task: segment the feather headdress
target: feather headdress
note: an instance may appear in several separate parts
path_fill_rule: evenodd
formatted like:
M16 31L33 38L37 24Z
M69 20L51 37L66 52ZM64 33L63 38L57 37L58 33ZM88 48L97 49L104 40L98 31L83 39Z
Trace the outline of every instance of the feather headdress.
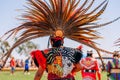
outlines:
M28 0L30 7L27 7L26 13L22 15L22 16L25 21L23 24L5 33L5 35L10 34L8 37L8 38L14 34L16 34L20 31L22 31L22 33L18 38L18 40L14 43L12 47L8 53L8 57L14 48L27 41L33 39L46 36L59 36L68 38L83 44L90 47L94 49L99 53L99 51L100 51L106 52L111 53L107 51L99 48L95 45L98 44L93 40L101 38L100 34L99 36L96 29L111 23L117 20L118 18L112 21L102 24L97 24L96 21L98 21L98 17L103 13L108 3L108 1L106 0L93 9L91 9L92 5L93 5L95 0L56 0L47 0L49 1L43 0ZM81 3L83 4L80 4ZM57 33L59 34L56 34Z
M114 42L115 46L120 46L120 38L118 39Z

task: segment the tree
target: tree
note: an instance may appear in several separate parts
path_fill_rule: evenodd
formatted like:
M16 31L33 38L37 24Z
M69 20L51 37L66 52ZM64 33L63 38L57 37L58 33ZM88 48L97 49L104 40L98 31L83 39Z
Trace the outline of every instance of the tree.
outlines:
M21 55L24 54L26 56L28 56L31 51L38 48L38 45L37 45L31 41L28 41L22 44L16 48L16 52L19 52L17 53Z
M7 52L10 48L10 43L9 45L8 41L4 41L0 40L0 58L3 59L7 54Z
M37 45L31 41L28 41L20 45L15 49L17 53L22 55L24 53L25 56L28 56L30 52L34 49L37 49L38 47L38 45ZM11 55L10 56L6 56L8 55L7 52L8 52L10 48L10 43L9 45L8 41L4 41L0 40L0 59L3 60L5 58L3 66L5 66L6 63L8 59ZM17 39L18 38L15 38L15 43Z

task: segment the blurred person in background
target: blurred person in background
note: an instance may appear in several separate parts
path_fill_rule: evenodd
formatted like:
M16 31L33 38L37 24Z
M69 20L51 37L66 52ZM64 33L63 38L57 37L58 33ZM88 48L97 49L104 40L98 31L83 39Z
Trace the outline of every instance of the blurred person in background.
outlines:
M20 63L20 59L17 59L16 62L16 67L21 67Z
M24 63L23 58L20 62L21 69L22 68L24 67Z
M29 69L29 61L30 57L28 57L25 61L24 72L25 76L27 73L29 75L30 74Z
M120 80L120 64L118 51L115 51L113 55L113 57L112 61L108 61L107 66L106 64L107 74L108 80Z
M10 61L11 73L12 76L14 73L16 64L15 61L14 57L12 57Z
M87 51L87 57L86 58L82 58L80 62L80 65L82 68L81 72L82 76L82 80L97 80L97 78L98 76L98 80L101 80L101 75L98 61L94 58L93 57L93 52L91 51ZM97 77L96 76L97 74Z

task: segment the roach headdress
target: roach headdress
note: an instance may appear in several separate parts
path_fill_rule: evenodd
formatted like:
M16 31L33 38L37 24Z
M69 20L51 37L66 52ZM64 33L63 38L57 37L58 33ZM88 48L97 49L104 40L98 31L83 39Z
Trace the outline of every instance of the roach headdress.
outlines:
M96 50L97 52L102 51L110 53L108 51L101 49L96 46L97 44L94 40L101 38L96 29L111 23L117 20L118 18L112 21L105 23L101 24L97 24L97 22L99 19L98 17L103 13L108 3L108 1L106 0L101 3L95 7L94 8L92 7L95 1L96 0L28 0L28 6L25 12L26 13L21 16L23 17L22 19L26 21L21 25L5 33L5 35L10 34L8 37L8 38L14 34L16 35L18 32L22 32L21 35L18 36L18 39L13 45L8 53L12 53L11 52L14 48L27 41L33 39L46 36L60 37L63 38L63 37L68 38L83 44Z

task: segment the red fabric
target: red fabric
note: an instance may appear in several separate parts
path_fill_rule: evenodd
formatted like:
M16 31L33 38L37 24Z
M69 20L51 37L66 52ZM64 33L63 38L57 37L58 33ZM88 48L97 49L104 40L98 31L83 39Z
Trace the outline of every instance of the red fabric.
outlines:
M92 79L92 80L96 80L96 73L97 71L98 73L99 72L97 75L99 79L100 80L101 80L100 77L99 65L98 64L97 60L96 60L93 58L84 58L86 59L82 59L80 63L81 63L82 67L83 67L81 72L82 74L82 78L87 78L85 77ZM85 72L84 70L95 70L96 71L96 72Z
M63 38L61 37L55 37L50 40L56 41L55 42L59 40L63 40Z
M71 71L72 75L73 75L77 74L76 73L75 69L73 67L72 73Z
M10 66L13 67L15 67L15 61L12 59L10 62Z
M81 45L77 47L78 50L82 50L83 46Z
M40 50L35 50L37 51L32 51L31 54L32 58L37 60L38 65L40 65L44 70L46 67L46 58L45 58Z
M97 76L98 76L98 80L101 80L101 75L98 71Z
M82 40L86 43L91 44L91 40Z
M67 80L65 79L75 80L74 76L69 74L70 75L66 75L68 76L62 78L58 76L55 74L49 73L48 76L48 80Z

